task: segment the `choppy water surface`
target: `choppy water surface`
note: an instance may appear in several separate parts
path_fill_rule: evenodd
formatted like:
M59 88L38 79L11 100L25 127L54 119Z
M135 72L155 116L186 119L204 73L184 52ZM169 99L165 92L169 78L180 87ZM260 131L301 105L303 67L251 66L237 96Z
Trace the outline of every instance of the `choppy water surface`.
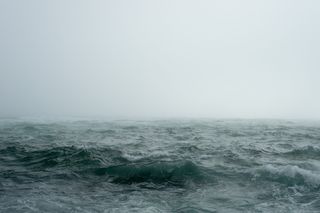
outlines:
M320 212L320 126L319 122L283 121L231 120L195 121L71 121L55 122L11 120L1 120L0 125L0 212Z

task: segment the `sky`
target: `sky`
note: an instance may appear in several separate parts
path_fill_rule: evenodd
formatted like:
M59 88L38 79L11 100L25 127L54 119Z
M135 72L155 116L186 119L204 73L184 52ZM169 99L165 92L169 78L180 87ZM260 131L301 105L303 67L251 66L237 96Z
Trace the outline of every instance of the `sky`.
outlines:
M0 116L76 116L122 118L239 118L320 119L320 0L169 0L37 0L0 0Z

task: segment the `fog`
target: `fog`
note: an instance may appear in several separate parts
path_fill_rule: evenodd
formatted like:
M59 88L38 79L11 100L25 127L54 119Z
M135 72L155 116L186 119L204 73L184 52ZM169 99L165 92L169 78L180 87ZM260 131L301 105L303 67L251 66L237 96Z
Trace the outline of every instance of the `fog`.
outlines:
M86 1L74 0L29 0L1 0L0 8L0 116L74 116L128 118L285 118L320 119L320 1L314 0L222 0L218 1L192 0L117 0L113 1L95 0Z

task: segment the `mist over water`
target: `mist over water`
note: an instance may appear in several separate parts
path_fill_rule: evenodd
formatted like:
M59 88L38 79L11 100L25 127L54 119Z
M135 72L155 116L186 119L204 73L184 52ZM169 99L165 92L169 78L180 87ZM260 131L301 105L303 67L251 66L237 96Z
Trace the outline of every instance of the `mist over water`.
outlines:
M0 0L0 213L71 212L177 212L181 213L206 212L320 212L320 60L320 1L316 0L141 0Z
M319 199L320 195L320 122L312 122L269 120L194 120L142 121L33 121L9 119L0 121L0 212L7 212L180 212L317 212L320 207Z
M80 0L57 0L7 1L0 1L0 116L59 116L63 117L72 116L103 117L115 119L184 118L231 118L320 119L319 83L320 33L320 2L315 0L298 1L272 0L265 1L247 0L202 1L186 0L139 0L135 1L121 0L117 1L101 0L84 1Z

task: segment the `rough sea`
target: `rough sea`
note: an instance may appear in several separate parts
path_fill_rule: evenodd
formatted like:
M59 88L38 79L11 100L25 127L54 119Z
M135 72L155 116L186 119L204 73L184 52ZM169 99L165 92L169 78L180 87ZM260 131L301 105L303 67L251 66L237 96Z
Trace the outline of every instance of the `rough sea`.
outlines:
M256 120L199 120L135 121L67 120L53 121L17 119L1 119L0 124L0 213L29 212L50 212L54 213L89 212L209 212L320 212L320 122L312 121Z

